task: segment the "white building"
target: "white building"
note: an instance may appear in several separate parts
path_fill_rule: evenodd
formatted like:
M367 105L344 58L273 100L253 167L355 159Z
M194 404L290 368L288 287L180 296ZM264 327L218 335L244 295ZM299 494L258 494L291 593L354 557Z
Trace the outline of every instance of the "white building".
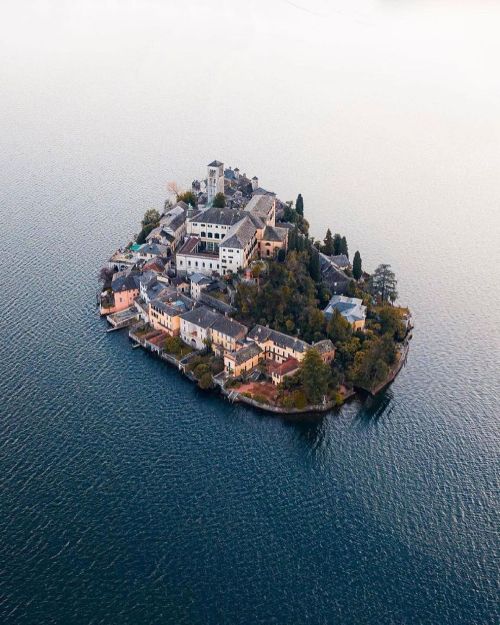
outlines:
M217 251L220 244L234 224L242 220L245 215L244 210L235 210L228 208L212 208L205 209L187 222L187 234L191 236L196 236L205 244L207 249Z
M250 261L257 254L257 229L249 216L245 216L241 221L236 224L229 230L227 235L219 248L219 254L221 270L223 274L230 272L236 273L240 268L243 269L247 267Z
M182 276L187 276L193 273L201 273L207 276L211 276L215 272L220 273L221 267L218 252L203 252L199 251L201 246L201 241L198 237L192 236L187 239L179 250L176 255L176 263L177 275Z
M210 207L217 193L224 193L224 166L222 162L215 160L208 165L207 184L207 191L208 205Z
M180 316L180 334L181 338L185 343L198 350L204 349L208 340L210 340L210 329L215 322L221 316L214 312L203 306L201 306L181 315Z
M190 284L190 295L192 299L197 300L199 299L202 290L212 283L212 279L206 275L198 272L199 273L194 273L189 276Z

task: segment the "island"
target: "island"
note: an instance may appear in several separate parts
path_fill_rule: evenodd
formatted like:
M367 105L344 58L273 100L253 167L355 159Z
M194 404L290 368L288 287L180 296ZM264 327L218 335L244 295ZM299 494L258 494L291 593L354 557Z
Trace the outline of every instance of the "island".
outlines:
M327 411L359 393L375 395L392 382L406 362L413 327L410 309L397 305L397 280L389 264L381 264L370 274L364 270L360 252L356 250L351 261L346 237L327 229L323 241L312 238L301 193L295 201L281 201L274 192L262 188L257 179L215 160L208 165L206 179L194 180L188 190L169 182L169 196L161 212L155 209L146 210L139 233L124 247L116 250L98 275L102 286L98 294L99 311L111 325L108 332L126 327L134 347L142 347L174 366L202 389L219 391L231 402L242 402L273 413L298 413Z

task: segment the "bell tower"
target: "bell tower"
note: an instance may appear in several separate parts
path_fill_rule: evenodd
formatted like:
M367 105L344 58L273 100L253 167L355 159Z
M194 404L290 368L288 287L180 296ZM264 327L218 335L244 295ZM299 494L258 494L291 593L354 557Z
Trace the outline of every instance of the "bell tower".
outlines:
M208 165L207 180L207 202L209 206L212 203L217 193L224 192L224 166L222 162L215 160Z

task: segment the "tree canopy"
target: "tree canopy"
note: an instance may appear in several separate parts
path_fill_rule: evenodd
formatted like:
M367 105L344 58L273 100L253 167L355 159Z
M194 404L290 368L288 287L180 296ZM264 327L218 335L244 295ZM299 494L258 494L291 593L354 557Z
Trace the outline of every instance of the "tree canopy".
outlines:
M319 404L327 393L331 375L330 367L324 363L317 349L311 348L306 353L303 360L300 364L299 377L301 384L307 399L310 404Z
M396 277L389 264L380 264L371 276L369 286L371 294L377 298L382 302L394 302L397 298L398 294L396 289L397 285Z
M359 280L361 278L362 274L362 260L359 251L356 251L354 256L353 263L353 276L355 280Z
M160 214L158 210L154 209L148 209L145 213L141 222L142 229L137 237L137 243L141 244L145 243L147 237L152 230L159 225L160 218Z
M197 197L196 195L191 189L177 195L177 199L178 201L182 201L191 206L196 207L197 205Z
M334 242L331 230L328 227L324 241L324 244L322 249L323 253L330 256L334 254Z
M226 204L225 196L224 193L220 192L215 195L213 202L213 207L220 208L224 208Z
M301 194L299 192L295 205L297 213L302 216L304 215L304 207L303 198Z

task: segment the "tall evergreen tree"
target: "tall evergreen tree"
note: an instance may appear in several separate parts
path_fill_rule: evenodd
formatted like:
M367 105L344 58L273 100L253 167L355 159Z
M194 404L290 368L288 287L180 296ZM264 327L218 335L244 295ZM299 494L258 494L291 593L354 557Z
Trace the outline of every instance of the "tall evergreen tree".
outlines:
M353 276L355 280L359 280L361 278L362 274L362 260L359 251L356 251L354 256L353 263Z
M324 245L322 251L327 255L333 255L334 251L334 242L332 234L330 229L328 227L324 241Z
M295 208L298 213L302 216L303 216L304 212L304 208L302 195L299 193L296 201Z
M341 243L340 247L341 251L340 252L341 254L345 254L345 256L349 257L347 241L345 236L344 235L341 239Z
M342 238L340 234L336 233L335 234L333 240L333 253L334 255L338 255L342 253L341 249L342 245Z
M397 287L397 281L394 273L391 269L389 264L380 264L376 269L370 279L370 291L375 297L379 298L382 302L395 301L398 295L396 287Z
M321 278L321 270L320 266L319 253L313 246L310 252L309 272L311 277L315 282L319 282Z

